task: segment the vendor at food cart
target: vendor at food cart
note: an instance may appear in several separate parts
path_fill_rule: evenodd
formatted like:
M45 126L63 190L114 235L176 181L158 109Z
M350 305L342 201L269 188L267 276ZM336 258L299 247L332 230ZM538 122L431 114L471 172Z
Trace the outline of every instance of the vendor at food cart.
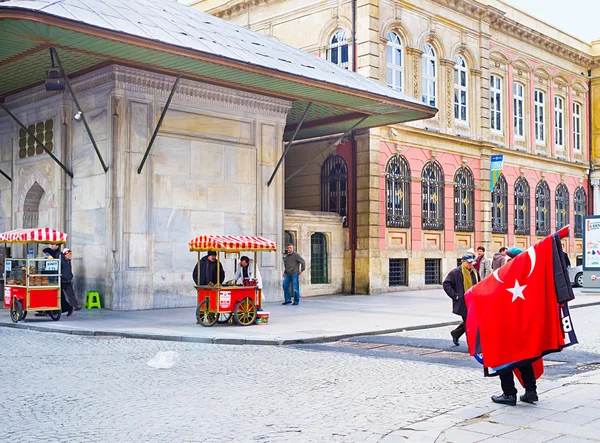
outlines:
M42 251L56 259L60 257L61 261L62 276L61 281L61 290L62 296L66 298L67 304L63 306L63 312L68 312L67 316L71 316L74 310L81 310L81 306L79 305L73 289L73 285L72 283L73 277L71 261L72 257L72 250L66 248L61 252L59 245L51 245L51 248L46 248Z
M262 290L262 279L258 267L256 267L256 276L254 276L254 261L246 256L242 256L238 264L236 272L233 279L237 284L243 284L244 280L247 279L251 280L255 279L257 282L257 287Z
M197 263L193 271L193 280L197 286L205 286L210 284L217 285L217 282L222 285L225 279L225 273L222 264L217 262L217 253L214 251L208 251L207 255L202 258L199 263L200 269L200 280L198 280L198 274L199 268ZM219 281L217 275L217 274L219 274Z

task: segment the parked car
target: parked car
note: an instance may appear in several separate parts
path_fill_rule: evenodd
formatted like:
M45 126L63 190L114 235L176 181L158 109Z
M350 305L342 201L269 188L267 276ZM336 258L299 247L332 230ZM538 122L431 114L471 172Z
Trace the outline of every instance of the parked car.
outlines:
M582 265L578 265L580 266L571 267L569 271L569 276L571 284L576 287L582 287L583 285L583 272Z

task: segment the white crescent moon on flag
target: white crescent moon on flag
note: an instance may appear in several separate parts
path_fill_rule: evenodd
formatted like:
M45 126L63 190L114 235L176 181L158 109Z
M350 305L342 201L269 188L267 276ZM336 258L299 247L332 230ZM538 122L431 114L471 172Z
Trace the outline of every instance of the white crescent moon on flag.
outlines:
M499 268L495 270L493 274L494 278L496 278L500 283L504 283L503 282L499 277L499 273L498 275L499 269Z
M531 267L528 277L533 273L536 263L536 255L535 250L533 246L532 246L527 249L527 253L529 254L531 261Z

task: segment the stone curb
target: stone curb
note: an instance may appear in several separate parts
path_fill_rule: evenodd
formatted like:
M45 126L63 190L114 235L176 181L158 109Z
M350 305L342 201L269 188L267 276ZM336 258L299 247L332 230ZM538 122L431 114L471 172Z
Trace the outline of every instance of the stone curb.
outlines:
M241 345L280 346L306 344L319 344L333 342L349 338L377 335L382 335L408 331L412 331L459 325L459 321L446 322L412 326L336 335L294 339L268 339L200 337L188 336L139 333L119 331L68 329L45 327L16 323L0 323L0 327L28 330L39 332L56 333L85 336L96 336L165 341L211 344L234 345ZM570 310L579 308L600 305L599 301L571 306Z

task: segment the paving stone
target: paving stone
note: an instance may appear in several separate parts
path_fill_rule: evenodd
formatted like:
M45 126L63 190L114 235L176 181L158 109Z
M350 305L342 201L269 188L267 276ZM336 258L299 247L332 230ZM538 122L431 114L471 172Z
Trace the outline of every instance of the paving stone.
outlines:
M488 435L484 434L470 431L458 428L453 428L443 432L440 436L440 441L451 443L471 443L480 442L490 437Z
M462 429L475 432L486 434L490 436L500 436L509 432L511 432L517 429L517 427L496 423L489 421L480 421L475 423L462 427Z
M561 436L561 434L547 431L543 430L533 429L519 429L519 430L503 435L503 437L508 439L522 442L533 443L541 443L551 441L551 440Z

